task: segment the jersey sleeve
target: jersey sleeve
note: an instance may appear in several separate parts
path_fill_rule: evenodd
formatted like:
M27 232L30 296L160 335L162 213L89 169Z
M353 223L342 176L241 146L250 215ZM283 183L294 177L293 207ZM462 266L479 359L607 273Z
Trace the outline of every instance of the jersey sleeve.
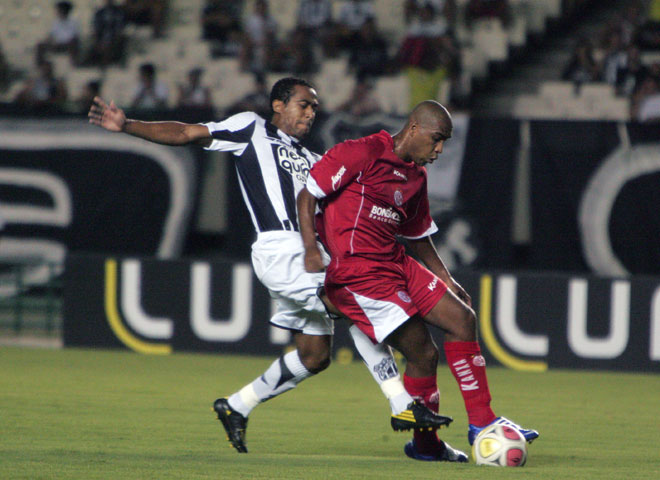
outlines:
M358 141L347 141L337 145L326 152L322 158L311 168L307 183L307 190L319 200L340 190L358 177L368 164L373 156L372 150L367 143Z
M408 203L408 215L406 221L402 223L399 229L399 235L408 239L417 239L432 235L438 231L437 226L431 217L428 198L426 177L424 177L424 181L420 190Z
M234 155L241 155L250 142L254 129L259 118L254 112L244 112L232 116L220 122L214 122L204 123L213 139L210 145L204 149L208 150L225 151L234 153Z

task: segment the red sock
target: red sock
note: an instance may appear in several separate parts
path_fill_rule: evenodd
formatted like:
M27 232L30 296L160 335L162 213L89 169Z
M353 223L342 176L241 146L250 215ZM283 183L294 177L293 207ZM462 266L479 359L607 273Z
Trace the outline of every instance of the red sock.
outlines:
M422 377L410 377L404 374L403 381L406 391L415 399L422 402L425 406L436 413L439 411L439 392L437 386L437 380L436 376ZM430 431L414 431L415 444L418 451L423 454L433 454L437 453L440 445L435 429Z
M478 342L444 342L444 350L448 364L459 385L464 401L470 424L480 427L488 424L496 418L490 406L491 398L487 380L485 364Z

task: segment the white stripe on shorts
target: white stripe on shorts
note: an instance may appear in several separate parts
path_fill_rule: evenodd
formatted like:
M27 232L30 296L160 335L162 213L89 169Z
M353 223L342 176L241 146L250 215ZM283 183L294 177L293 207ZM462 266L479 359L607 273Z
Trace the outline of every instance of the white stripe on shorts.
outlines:
M356 293L345 287L354 297L357 303L363 311L374 329L374 334L378 343L383 342L385 338L400 326L407 321L410 317L400 306L394 303L386 301L372 299Z

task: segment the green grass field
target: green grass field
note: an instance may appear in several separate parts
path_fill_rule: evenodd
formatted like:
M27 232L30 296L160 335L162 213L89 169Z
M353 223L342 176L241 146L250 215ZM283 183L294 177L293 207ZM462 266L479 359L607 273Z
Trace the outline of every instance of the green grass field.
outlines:
M491 367L489 377L496 412L540 431L542 437L530 446L528 463L524 468L512 469L413 461L405 457L401 448L410 435L390 431L388 404L361 363L333 364L329 370L303 383L299 388L258 407L251 415L248 431L249 454L237 454L228 444L210 408L215 397L232 392L263 371L273 359L222 355L178 354L162 357L143 356L126 352L0 348L0 479L46 479L55 478L98 479L442 479L503 478L553 479L660 479L660 376L650 375L557 371L541 374L525 374ZM455 381L445 366L440 366L438 379L441 390L441 410L456 420L442 435L455 447L467 450L466 417Z

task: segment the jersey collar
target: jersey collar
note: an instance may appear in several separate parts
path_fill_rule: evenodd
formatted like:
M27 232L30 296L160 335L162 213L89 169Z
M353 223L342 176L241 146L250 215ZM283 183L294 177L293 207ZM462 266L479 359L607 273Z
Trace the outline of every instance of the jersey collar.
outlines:
M287 143L295 147L300 148L300 141L295 137L289 135L279 129L273 124L268 120L266 120L266 130L269 135L275 137L279 137Z
M381 137L386 144L388 151L389 151L393 152L394 148L394 143L393 138L390 134L390 133L384 130L381 130L377 135Z

